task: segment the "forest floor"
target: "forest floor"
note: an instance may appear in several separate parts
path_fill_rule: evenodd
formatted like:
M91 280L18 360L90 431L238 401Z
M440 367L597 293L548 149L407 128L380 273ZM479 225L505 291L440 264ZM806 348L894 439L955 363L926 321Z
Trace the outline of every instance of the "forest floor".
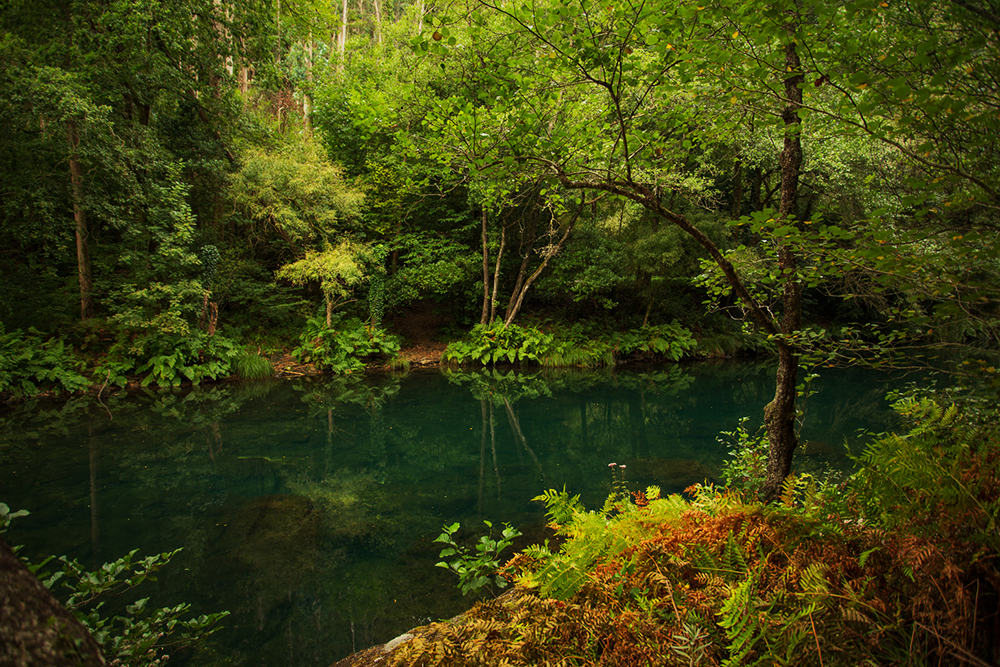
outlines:
M429 301L421 301L406 309L391 321L390 330L405 339L400 355L414 366L431 366L438 365L442 354L447 346L447 342L439 340L440 334L449 322L448 318L437 311L437 304Z

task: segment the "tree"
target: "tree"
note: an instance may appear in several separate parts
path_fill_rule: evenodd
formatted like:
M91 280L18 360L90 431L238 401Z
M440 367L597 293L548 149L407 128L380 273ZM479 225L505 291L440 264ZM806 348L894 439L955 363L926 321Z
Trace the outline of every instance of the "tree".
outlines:
M493 173L494 180L550 182L564 191L601 193L629 199L692 236L713 258L757 322L779 345L779 365L776 394L766 412L773 467L763 493L774 495L787 474L797 441L794 428L797 354L787 335L797 330L801 316L801 293L796 281L794 253L787 247L778 260L785 284L784 317L778 322L759 305L716 244L685 216L665 206L664 191L695 193L699 186L684 179L684 163L690 160L696 142L703 147L736 124L731 120L714 121L709 114L720 110L710 101L702 107L690 101L692 87L712 88L716 82L697 74L721 59L712 21L691 5L664 11L643 5L604 7L585 3L575 16L564 1L530 7L490 4L484 6L506 18L505 39L521 43L505 52L491 45L491 53L503 53L505 60L477 70L478 100L456 100L437 117L448 144L475 168ZM782 151L782 205L778 215L795 225L801 146L795 96L784 103L785 145ZM785 93L799 91L802 77L797 60L795 13L761 46L782 58L775 68ZM487 20L474 13L471 40L487 40ZM686 40L685 53L679 56L672 41Z
M229 66L235 58L246 58L255 48L263 3L256 0L188 0L176 3L70 0L35 3L17 1L5 4L0 20L4 37L0 64L5 138L0 169L3 174L5 204L0 217L0 232L20 245L21 258L31 262L53 258L62 273L68 237L75 240L75 260L81 316L86 319L97 313L109 285L96 284L123 230L142 229L150 209L158 206L158 185L170 181L168 164L181 157L195 183L212 182L234 159L231 143L223 132L235 114L233 77ZM218 202L218 188L205 188L210 212ZM201 213L196 196L191 203Z
M816 360L802 324L802 290L843 276L830 259L816 260L821 249L843 251L830 242L840 227L813 224L821 216L822 192L814 187L805 203L800 196L806 141L821 155L821 123L832 118L839 124L829 132L863 133L871 145L891 145L926 169L934 165L893 134L900 106L881 106L882 101L905 101L912 88L895 80L893 92L871 100L829 84L866 59L894 52L926 52L941 41L922 32L906 41L901 29L883 34L885 4L866 1L834 6L800 2L656 6L649 4L604 5L553 0L532 5L485 1L458 16L438 16L434 34L417 43L418 50L435 53L462 78L463 89L440 103L428 123L440 137L432 149L443 159L513 191L523 183L535 183L567 201L583 202L586 192L627 199L689 235L701 245L753 321L774 342L778 355L775 396L764 412L771 452L763 496L773 498L789 471L797 440L795 428L797 379L802 353ZM714 164L706 158L719 148L739 146L741 134L776 135L777 210L759 211L754 228L773 251L759 256L771 262L767 278L781 293L775 310L767 308L749 287L742 272L687 212L700 201L717 196ZM860 224L876 212L865 209L851 221L858 228L848 234L854 258L883 257L878 249L892 239L883 222L879 233L867 234ZM943 157L935 170L978 185L989 198L989 185ZM858 119L858 112L887 115L880 123ZM480 61L474 70L461 67L471 50ZM939 12L929 8L922 14L930 27ZM962 154L951 141L941 153ZM937 121L930 118L923 126L929 131ZM977 102L982 109L990 108L985 98ZM988 43L979 33L975 44Z
M276 274L277 278L289 280L300 285L313 281L319 281L325 302L325 321L328 329L332 324L332 312L334 308L347 302L355 286L367 279L363 266L364 259L371 251L365 246L345 240L335 247L329 247L319 252L307 251L304 258L292 263L282 266Z

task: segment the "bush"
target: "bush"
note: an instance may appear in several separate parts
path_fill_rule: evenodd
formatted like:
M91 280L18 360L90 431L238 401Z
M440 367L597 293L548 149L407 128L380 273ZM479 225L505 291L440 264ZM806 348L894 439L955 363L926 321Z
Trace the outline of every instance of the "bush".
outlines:
M311 363L320 369L332 371L336 373L347 373L363 370L366 362L379 357L393 359L398 356L400 345L398 337L388 334L384 329L368 329L360 319L352 318L345 320L339 315L334 315L331 327L327 328L323 318L310 319L300 337L300 346L291 353L301 363Z
M644 360L667 360L678 361L697 345L689 331L675 322L666 325L648 326L608 335L595 334L592 330L578 324L556 328L550 334L532 326L506 325L498 320L489 325L475 325L466 340L450 343L442 356L443 363L492 365L499 362L539 364L545 366L581 366L585 367L610 366L628 357Z
M9 392L17 396L33 395L45 389L54 387L67 392L79 391L88 387L91 382L77 371L83 366L74 356L63 341L43 338L40 332L32 328L26 334L18 330L5 335L0 324L0 393Z
M723 464L721 472L727 487L754 492L760 489L766 478L766 473L769 443L763 427L755 434L751 435L746 428L747 417L743 417L734 431L721 433L717 441L730 447L729 452L730 458Z
M130 375L140 377L141 385L178 386L187 380L196 385L205 380L216 380L230 375L232 361L241 354L237 344L221 334L209 335L203 331L191 330L184 333L152 330L137 334L120 333L118 339L112 346L107 357L97 369L97 374L106 376L108 383L121 386L126 384Z
M533 327L522 327L516 324L504 325L503 320L497 320L488 325L477 324L472 330L467 341L454 342L448 345L441 359L443 363L477 363L483 365L491 365L502 360L508 363L525 362L539 363L541 357L548 349L554 337Z
M248 353L244 353L233 358L230 365L233 372L236 376L242 379L260 379L270 377L274 375L274 368L270 361L256 354Z

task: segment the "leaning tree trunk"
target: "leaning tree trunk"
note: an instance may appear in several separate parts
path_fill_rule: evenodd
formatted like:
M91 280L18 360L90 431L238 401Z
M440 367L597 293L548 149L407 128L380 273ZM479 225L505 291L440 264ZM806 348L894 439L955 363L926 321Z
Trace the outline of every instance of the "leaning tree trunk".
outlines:
M522 305L525 295L532 284L545 269L550 261L561 249L565 244L582 212L586 202L582 202L567 225L561 237L555 245L551 245L542 252L542 261L535 271L522 282L519 276L518 285L507 308L504 319L505 326L510 324L517 315ZM522 272L527 268L522 264ZM530 246L528 255L530 258Z
M765 407L765 422L769 443L769 452L766 478L760 495L765 500L774 500L780 493L782 483L790 473L793 453L798 443L795 427L797 374L799 362L798 354L787 338L777 337L779 365L776 377L777 383L774 399ZM786 72L791 73L785 80L786 103L781 116L785 125L784 146L780 157L781 173L781 200L778 219L787 224L795 221L798 201L798 182L802 162L801 123L798 113L802 100L801 84L804 79L795 43L790 41L785 47ZM782 301L783 311L781 334L788 337L801 327L801 287L796 278L796 260L792 248L786 244L779 247L779 267L785 279Z

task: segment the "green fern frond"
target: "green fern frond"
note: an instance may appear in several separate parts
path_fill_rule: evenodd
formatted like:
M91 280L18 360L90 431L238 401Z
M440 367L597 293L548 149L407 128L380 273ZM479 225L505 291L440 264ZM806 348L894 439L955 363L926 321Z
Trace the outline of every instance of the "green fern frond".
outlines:
M531 500L540 501L546 505L546 514L550 522L561 525L569 522L576 514L583 513L585 510L581 502L579 494L572 496L567 492L565 486L562 491L551 489L545 491Z
M741 583L731 588L729 598L722 604L718 625L724 628L729 644L728 649L729 655L723 662L723 667L736 667L749 664L755 664L759 661L747 663L746 659L764 634L760 621L759 615L754 608L755 595L759 577L759 570L754 570Z

